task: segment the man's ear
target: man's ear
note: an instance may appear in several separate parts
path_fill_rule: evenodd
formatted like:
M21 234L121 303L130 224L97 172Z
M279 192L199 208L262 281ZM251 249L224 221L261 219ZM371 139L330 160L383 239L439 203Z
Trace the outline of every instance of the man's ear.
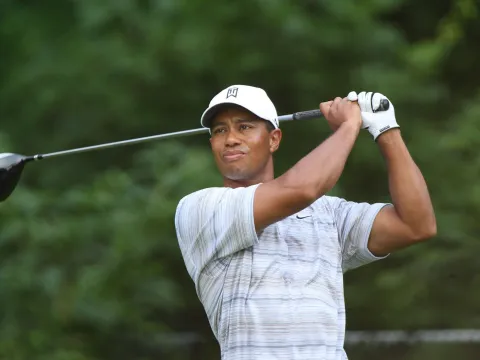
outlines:
M212 128L210 128L212 127L208 128L209 140L211 146L212 143Z
M277 151L280 145L280 144L282 137L282 131L279 129L275 129L270 132L270 152L273 153Z

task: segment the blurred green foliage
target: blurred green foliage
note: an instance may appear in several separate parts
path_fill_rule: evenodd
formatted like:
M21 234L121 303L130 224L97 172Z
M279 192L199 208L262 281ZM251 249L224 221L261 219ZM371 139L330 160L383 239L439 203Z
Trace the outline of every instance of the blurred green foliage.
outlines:
M477 67L480 60L479 2L472 0L414 2L410 0L263 1L247 0L240 2L186 0L30 1L0 1L0 151L33 154L198 127L200 115L214 94L230 84L248 84L264 87L276 104L279 115L316 108L319 102L357 90L376 90L391 98L407 144L428 182L437 215L438 237L346 275L347 329L480 328L480 241L480 187L478 180L480 165L480 84ZM10 360L219 359L219 351L180 256L172 220L178 200L192 190L222 184L209 152L207 135L69 156L28 165L15 194L0 206L0 358ZM367 133L363 132L333 193L355 201L388 201L386 172L379 152ZM330 134L323 120L295 124L285 123L283 144L275 157L277 174L282 173ZM380 349L348 348L351 359L478 359L480 346L450 346L448 350L431 345ZM197 333L202 340L190 346L174 343L176 332Z

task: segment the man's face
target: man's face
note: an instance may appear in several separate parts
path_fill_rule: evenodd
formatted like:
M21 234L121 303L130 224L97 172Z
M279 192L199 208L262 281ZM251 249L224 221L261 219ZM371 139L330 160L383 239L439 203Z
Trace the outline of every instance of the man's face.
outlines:
M260 119L250 112L242 108L234 107L229 107L217 113L212 121L211 128L211 137L210 141L215 160L221 174L226 178L237 181L253 180L258 177L265 171L267 163L271 160L272 153L278 149L281 137L281 132L278 128L270 132L267 128L267 122Z

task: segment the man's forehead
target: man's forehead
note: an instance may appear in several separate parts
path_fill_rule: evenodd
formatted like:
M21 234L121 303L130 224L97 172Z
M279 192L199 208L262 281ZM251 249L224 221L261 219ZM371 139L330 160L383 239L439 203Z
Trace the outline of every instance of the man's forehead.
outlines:
M218 110L212 119L211 125L213 126L218 123L223 122L227 120L242 121L252 121L259 120L257 116L249 111L240 107L232 106L228 106L230 107L225 107Z

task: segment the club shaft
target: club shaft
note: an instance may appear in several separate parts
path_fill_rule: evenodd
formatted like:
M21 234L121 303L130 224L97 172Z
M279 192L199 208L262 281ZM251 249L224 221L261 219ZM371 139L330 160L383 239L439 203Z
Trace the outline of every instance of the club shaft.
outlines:
M162 139L173 138L204 133L208 133L208 129L204 128L195 129L182 131L169 133L137 138L114 142L96 145L73 149L55 152L44 154L40 154L33 156L38 160L58 156L91 151L134 144L139 143L146 142L154 140Z
M96 145L49 153L45 154L38 154L25 159L28 160L39 160L47 158L97 150L122 146L157 140L161 139L176 138L186 136L208 133L210 129L204 128L193 129L181 131L132 139ZM281 116L278 117L279 122L282 122L294 120L304 120L316 118L323 116L319 110L310 110Z

